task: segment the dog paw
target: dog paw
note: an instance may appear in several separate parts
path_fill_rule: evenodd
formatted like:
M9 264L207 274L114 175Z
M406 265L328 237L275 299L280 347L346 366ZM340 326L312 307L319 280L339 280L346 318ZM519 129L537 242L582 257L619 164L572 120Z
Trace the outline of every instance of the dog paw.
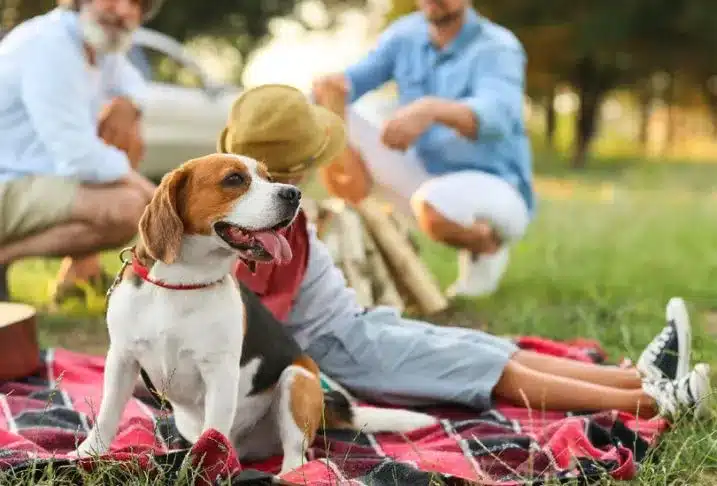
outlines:
M69 453L68 454L68 458L77 459L87 458L101 455L106 452L105 448L91 443L90 441L85 441L75 450Z

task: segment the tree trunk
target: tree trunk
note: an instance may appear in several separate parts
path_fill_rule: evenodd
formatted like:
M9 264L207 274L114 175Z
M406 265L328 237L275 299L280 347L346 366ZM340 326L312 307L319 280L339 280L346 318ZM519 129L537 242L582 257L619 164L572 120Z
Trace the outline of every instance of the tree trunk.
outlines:
M546 147L551 150L554 150L555 146L555 134L557 122L557 114L555 108L556 87L554 85L546 98L545 102L546 130Z
M713 138L717 139L717 95L711 93L708 98L708 105L710 113L710 117L712 126L712 134Z
M709 109L711 122L712 126L712 134L715 139L717 139L717 94L707 88L705 89L707 104Z
M572 168L581 169L586 167L590 146L597 131L599 111L602 102L609 86L607 73L601 73L591 58L584 58L577 66L575 83L580 101L576 124L573 161L572 159Z
M650 112L652 97L650 86L647 84L640 89L639 104L639 115L640 113L639 126L638 141L643 152L646 151L649 138L649 128Z
M670 81L666 90L664 100L667 107L666 134L665 143L663 147L663 153L667 153L670 152L673 146L675 138L675 129L676 125L675 120L675 94L676 89L675 76L674 72L670 72Z
M580 104L578 114L576 121L575 140L575 149L572 166L577 169L585 168L587 164L587 159L591 144L597 131L598 119L598 114L603 95L599 90L588 88L580 91Z
M8 31L20 22L20 0L4 0L0 8L0 32Z
M701 84L702 92L709 111L713 138L717 139L717 83L712 80L717 80L717 76L709 74L703 76L703 81Z
M35 16L49 11L56 4L51 0L0 0L0 30L4 31L8 31L21 22Z

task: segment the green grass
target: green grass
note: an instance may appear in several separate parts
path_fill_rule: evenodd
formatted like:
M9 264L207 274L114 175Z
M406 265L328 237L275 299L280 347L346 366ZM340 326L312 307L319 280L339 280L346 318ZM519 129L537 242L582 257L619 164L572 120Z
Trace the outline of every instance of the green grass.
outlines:
M542 195L537 215L525 239L515 247L504 283L496 295L478 301L458 301L452 322L461 325L481 325L499 334L534 334L555 338L589 337L602 342L613 360L626 356L634 358L664 323L664 305L672 295L684 296L693 315L694 339L694 359L710 362L717 370L717 327L712 313L717 311L714 295L717 282L717 200L711 191L717 176L717 165L639 163L634 160L612 160L579 174L569 173L553 161L539 159L537 165L543 178L553 178L572 191L573 196L567 199L554 187ZM661 461L646 465L633 484L714 484L717 480L717 437L713 423L705 425L683 425L667 435L660 448ZM71 309L72 317L44 315L39 323L42 345L56 345L102 353L106 342L101 297L96 298L89 313L81 308ZM56 263L35 260L18 263L10 272L15 298L39 304L45 302L50 281L56 270ZM454 251L422 240L422 255L443 286L447 286L456 275ZM589 196L597 186L608 184L612 188L611 197L601 200ZM119 267L116 252L105 256L111 269Z

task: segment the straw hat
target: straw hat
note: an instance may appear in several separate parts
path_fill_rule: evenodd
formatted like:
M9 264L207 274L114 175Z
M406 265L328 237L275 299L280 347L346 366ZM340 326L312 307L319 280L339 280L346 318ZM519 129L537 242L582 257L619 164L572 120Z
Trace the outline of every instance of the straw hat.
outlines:
M333 112L314 104L298 89L283 84L266 84L244 91L232 106L226 126L220 134L217 145L219 152L247 155L264 163L273 177L280 179L286 179L300 176L309 170L335 158L346 147L346 134L343 120Z

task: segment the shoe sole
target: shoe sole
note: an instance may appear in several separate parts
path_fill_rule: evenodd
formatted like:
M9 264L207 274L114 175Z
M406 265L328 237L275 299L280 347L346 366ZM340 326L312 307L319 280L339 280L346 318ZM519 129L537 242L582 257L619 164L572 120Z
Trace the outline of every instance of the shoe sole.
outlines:
M672 297L669 301L666 307L666 320L669 322L674 322L678 337L678 362L675 379L678 380L686 375L690 372L691 350L691 329L688 311L685 303L683 299L678 297Z
M673 297L668 302L665 309L665 317L667 325L674 324L675 331L677 335L678 342L676 375L674 377L665 375L655 363L650 359L644 355L644 350L636 364L636 367L643 375L657 379L662 378L666 378L672 380L677 380L685 376L690 372L691 350L691 330L689 316L684 300L678 297Z
M695 378L690 380L690 387L694 392L694 396L696 403L694 410L694 415L696 419L703 419L708 418L711 414L710 398L711 394L711 388L710 375L711 369L709 365L705 363L700 363L695 366L693 377Z

